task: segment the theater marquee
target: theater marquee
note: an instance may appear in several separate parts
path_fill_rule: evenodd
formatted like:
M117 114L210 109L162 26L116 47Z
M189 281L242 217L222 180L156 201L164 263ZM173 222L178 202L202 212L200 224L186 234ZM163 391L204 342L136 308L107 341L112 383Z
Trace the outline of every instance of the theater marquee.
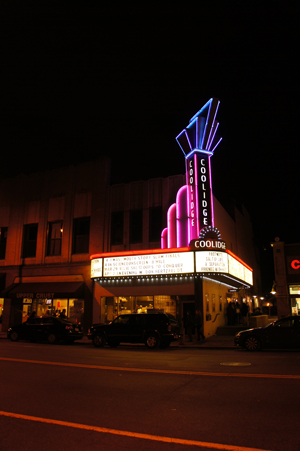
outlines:
M181 249L176 249L165 252L158 250L139 251L119 253L103 254L98 254L91 257L91 278L112 278L116 279L121 278L163 276L167 277L171 276L198 275L224 275L233 280L244 282L247 285L253 285L253 276L252 269L230 251L193 251L186 248Z

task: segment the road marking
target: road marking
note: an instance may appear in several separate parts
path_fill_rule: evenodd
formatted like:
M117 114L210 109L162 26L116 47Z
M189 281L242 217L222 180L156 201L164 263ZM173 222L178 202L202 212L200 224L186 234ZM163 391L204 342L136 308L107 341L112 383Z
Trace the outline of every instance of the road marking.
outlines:
M203 376L228 377L255 378L283 379L293 379L300 380L300 375L284 375L262 374L233 373L220 373L189 371L150 369L131 368L119 367L102 366L81 364L67 363L55 362L41 361L20 359L0 357L0 360L5 361L10 361L15 362L37 364L79 368L94 369L113 371L134 372L150 373L167 374L182 375Z
M118 430L88 425L57 420L38 417L19 414L10 412L0 411L0 415L13 418L38 422L42 423L51 424L74 428L79 429L92 431L100 433L104 433L129 437L134 438L163 442L179 444L191 446L196 446L201 448L205 448L230 451L268 451L260 449L238 446L221 444L191 440L187 440L183 439L145 434L127 431Z
M222 362L224 363L220 363L220 365L225 366L251 366L251 363L243 362Z

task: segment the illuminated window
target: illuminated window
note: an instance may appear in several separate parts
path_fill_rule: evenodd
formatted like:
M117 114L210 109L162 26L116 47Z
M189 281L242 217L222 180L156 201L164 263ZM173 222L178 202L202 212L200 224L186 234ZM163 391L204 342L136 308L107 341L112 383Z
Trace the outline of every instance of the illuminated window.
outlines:
M90 252L89 251L89 247L90 227L90 220L89 216L84 218L78 218L74 219L73 226L73 254L86 253Z
M6 248L7 234L8 228L6 227L0 227L0 259L3 259L4 261L5 257Z
M123 211L119 212L113 212L111 216L111 245L116 245L123 244L123 234L124 220L124 216Z
M209 312L209 295L207 292L205 295L206 308L206 312Z
M143 211L141 210L131 210L130 213L130 243L142 243L143 239Z
M28 224L24 226L23 241L23 258L35 257L36 255L37 234L38 230L38 224Z
M56 221L58 222L53 222L48 224L48 236L47 255L50 256L61 255L62 230L62 222L60 221Z

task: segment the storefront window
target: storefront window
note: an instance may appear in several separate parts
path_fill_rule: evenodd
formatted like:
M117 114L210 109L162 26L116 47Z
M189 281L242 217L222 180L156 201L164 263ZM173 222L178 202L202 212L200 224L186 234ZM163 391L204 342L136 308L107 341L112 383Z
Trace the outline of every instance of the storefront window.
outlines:
M25 322L33 311L35 311L37 316L44 316L46 315L59 317L61 314L65 314L66 318L75 323L76 322L78 323L82 321L82 316L84 312L84 300L78 299L31 299L23 298L23 304L22 321Z
M300 297L298 298L291 298L291 311L292 315L296 315L300 314Z
M78 322L76 323L82 322L82 317L84 313L84 301L79 299L69 299L69 303L68 318L73 322Z
M67 317L69 317L68 304L68 299L53 299L52 304L52 313L53 315L58 316L62 313L64 309Z
M138 296L140 297L136 297L136 305L135 312L138 313L148 313L149 309L150 311L152 310L153 312L154 307L153 296Z
M23 298L23 305L22 318L22 322L28 321L27 320L32 311L32 299Z
M0 325L2 322L2 316L3 312L4 300L3 298L0 298Z
M170 296L165 296L162 295L158 296L138 296L106 298L105 305L105 322L109 322L116 318L118 315L125 314L136 313L145 314L151 312L158 312L167 313L172 315L176 318L176 301L174 297Z
M161 310L162 312L170 314L176 317L176 300L171 296L166 296L160 295L162 296L154 296L154 306L155 310Z
M289 288L289 293L292 295L300 295L300 285L290 285Z

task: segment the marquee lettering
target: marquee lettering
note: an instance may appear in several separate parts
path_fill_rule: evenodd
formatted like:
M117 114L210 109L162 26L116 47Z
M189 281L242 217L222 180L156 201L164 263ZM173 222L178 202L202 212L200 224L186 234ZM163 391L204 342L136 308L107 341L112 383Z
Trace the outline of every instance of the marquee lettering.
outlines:
M199 240L193 240L190 244L191 248L193 248L197 250L200 249L219 249L226 250L226 244L224 241L214 240L203 240L197 239Z

